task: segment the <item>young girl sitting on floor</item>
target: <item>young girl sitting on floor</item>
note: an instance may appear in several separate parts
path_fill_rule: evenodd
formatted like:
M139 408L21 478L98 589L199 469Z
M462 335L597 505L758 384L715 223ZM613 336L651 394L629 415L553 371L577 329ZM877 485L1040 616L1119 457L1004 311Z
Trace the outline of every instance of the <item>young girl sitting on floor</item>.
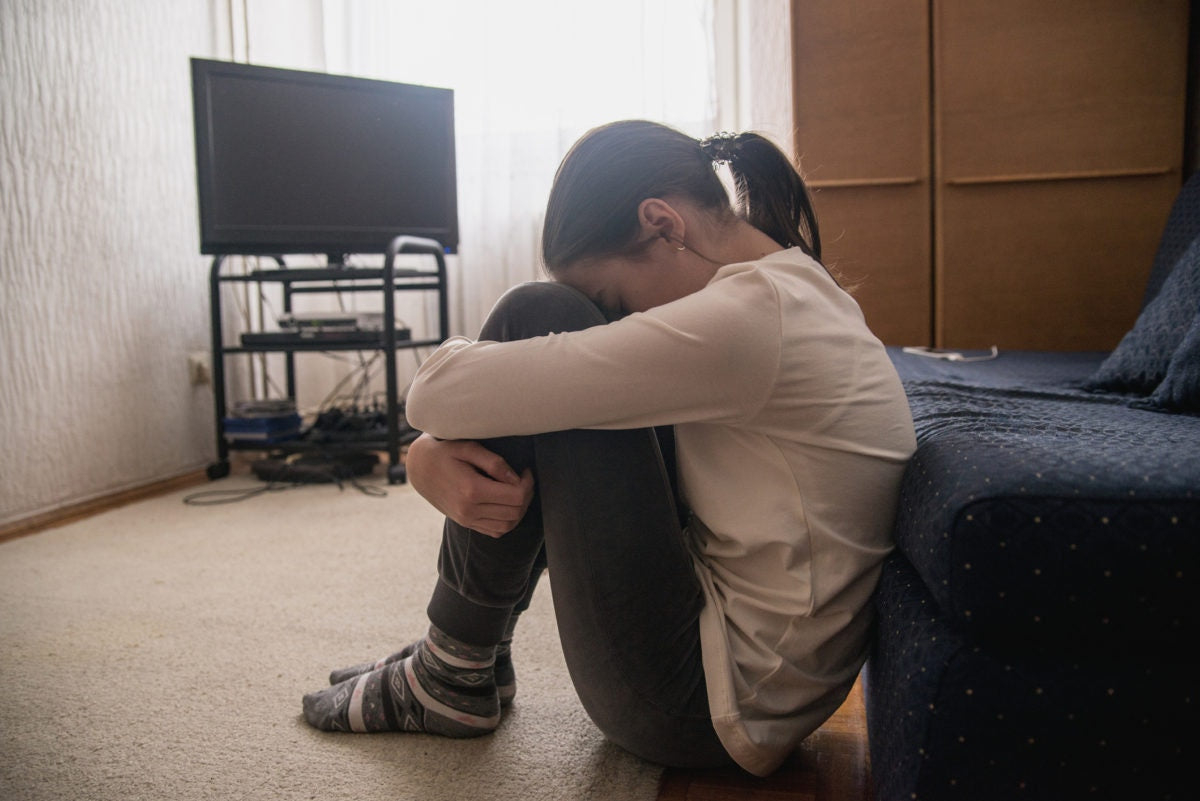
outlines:
M543 262L553 281L522 284L501 297L475 341L452 337L421 366L407 399L408 420L425 434L411 446L407 465L413 486L447 516L426 636L388 658L332 673L333 686L304 697L307 721L322 729L426 731L460 738L492 732L516 689L510 648L516 624L548 564L563 654L582 705L608 739L646 759L672 766L707 767L735 762L753 774L767 775L843 702L866 658L874 619L869 602L889 541L901 473L916 444L905 394L883 346L868 328L856 303L821 264L818 228L803 181L782 151L752 132L697 140L657 123L625 120L592 130L563 159L550 194L543 232ZM714 166L727 164L736 189L734 206Z

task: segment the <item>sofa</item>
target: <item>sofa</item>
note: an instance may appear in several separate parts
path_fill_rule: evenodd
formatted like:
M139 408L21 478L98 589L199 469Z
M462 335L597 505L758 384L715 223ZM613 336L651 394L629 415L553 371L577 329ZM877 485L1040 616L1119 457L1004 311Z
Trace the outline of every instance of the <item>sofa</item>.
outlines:
M1180 799L1200 796L1200 432L1200 176L1185 183L1168 217L1136 322L1112 352L970 352L926 354L916 349L888 348L908 393L919 445L904 475L895 529L895 549L886 560L875 597L878 631L863 676L873 783L878 801L937 799Z

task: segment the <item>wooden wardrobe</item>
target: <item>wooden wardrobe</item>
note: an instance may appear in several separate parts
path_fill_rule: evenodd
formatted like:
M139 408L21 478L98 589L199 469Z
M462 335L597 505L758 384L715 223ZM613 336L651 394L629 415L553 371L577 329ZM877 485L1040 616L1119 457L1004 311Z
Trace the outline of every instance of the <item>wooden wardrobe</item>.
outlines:
M1188 0L791 0L795 151L814 195L827 263L852 287L874 331L888 344L1039 350L1109 350L1136 320L1145 280L1171 203L1182 183L1188 36Z

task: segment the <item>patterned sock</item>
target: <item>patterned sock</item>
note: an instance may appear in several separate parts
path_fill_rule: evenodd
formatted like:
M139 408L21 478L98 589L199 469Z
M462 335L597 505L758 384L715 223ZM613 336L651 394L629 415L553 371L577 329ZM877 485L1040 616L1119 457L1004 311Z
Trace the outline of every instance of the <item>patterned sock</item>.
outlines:
M512 637L519 614L514 614L507 625L505 637L496 647L494 669L495 679L501 705L506 706L512 703L516 693L515 671L512 660L511 651ZM381 668L409 657L415 652L421 641L417 641L390 655L373 662L368 662L332 671L329 676L329 683L333 685Z
M321 730L362 732L383 731L427 732L455 738L475 737L489 733L500 723L500 705L494 674L494 647L477 647L458 642L431 625L427 637L410 646L410 654L375 669L348 678L326 689L306 695L303 699L304 715L309 724Z
M496 682L501 705L506 706L512 703L516 693L516 684L515 671L512 660L511 649L515 629L520 613L515 611L510 617L502 639L496 648Z

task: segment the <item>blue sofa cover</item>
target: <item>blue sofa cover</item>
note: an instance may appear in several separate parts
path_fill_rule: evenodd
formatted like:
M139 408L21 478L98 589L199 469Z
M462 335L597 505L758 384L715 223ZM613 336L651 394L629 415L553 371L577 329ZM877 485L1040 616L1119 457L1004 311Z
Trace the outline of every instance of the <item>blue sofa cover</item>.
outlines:
M1002 352L992 361L944 362L890 348L913 411L919 446L905 473L895 531L896 548L886 561L877 592L878 636L864 675L873 779L879 801L926 799L1173 799L1199 797L1193 764L1200 756L1200 662L1194 654L1200 622L1200 415L1143 409L1136 398L1086 389L1107 353ZM1173 260L1196 237L1200 191L1192 180L1171 214L1146 297L1151 300Z

